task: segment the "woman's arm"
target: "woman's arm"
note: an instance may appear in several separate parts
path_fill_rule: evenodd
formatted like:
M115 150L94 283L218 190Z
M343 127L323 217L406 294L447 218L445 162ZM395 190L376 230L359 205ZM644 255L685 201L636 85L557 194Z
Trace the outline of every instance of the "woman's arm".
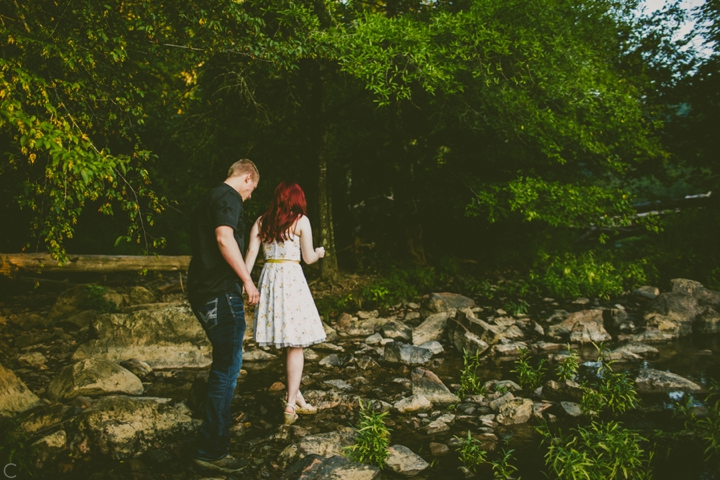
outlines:
M260 222L260 218L258 218L255 223L254 223L250 233L250 239L248 249L245 258L245 264L248 272L252 272L259 250L261 242L259 236Z
M312 231L309 219L305 216L302 216L298 221L297 229L296 231L300 238L300 242L302 257L306 264L312 264L325 256L325 251L323 247L319 247L313 250L312 235Z

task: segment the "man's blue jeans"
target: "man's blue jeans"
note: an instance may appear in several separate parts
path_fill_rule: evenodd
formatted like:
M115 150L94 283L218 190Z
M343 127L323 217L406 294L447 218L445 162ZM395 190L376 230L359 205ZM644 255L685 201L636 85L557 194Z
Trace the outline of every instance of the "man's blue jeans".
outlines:
M230 407L242 363L242 345L246 327L243 300L240 295L234 293L222 295L192 310L202 325L212 345L212 363L209 374L204 420L198 439L197 457L206 460L214 460L222 458L228 454L230 445L229 432L231 420Z

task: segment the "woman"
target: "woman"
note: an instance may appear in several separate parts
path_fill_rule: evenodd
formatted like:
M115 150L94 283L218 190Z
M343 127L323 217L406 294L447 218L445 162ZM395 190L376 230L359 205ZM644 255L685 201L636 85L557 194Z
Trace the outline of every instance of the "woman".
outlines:
M258 218L251 229L249 245L245 260L248 271L252 270L261 244L266 261L259 280L260 299L255 313L254 334L255 341L262 346L272 345L278 348L285 348L285 355L287 379L287 395L284 414L284 423L290 425L298 419L297 414L313 414L317 412L316 408L306 403L299 390L304 361L303 347L325 341L326 334L300 264L301 255L306 264L313 264L326 255L323 247L313 249L311 225L306 215L306 202L304 192L298 184L282 182L277 187L268 211Z

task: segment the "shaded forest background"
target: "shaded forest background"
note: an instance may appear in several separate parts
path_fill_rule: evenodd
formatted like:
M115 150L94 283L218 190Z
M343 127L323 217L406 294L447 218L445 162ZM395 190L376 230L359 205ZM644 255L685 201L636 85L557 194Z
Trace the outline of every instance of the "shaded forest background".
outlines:
M317 274L332 282L339 271L379 274L380 280L363 291L362 299L378 304L394 302L438 286L466 293L492 295L499 278L508 293L611 297L640 284L684 276L720 289L720 164L718 158L720 114L720 1L712 0L689 12L672 3L651 15L643 14L637 1L513 0L414 1L206 1L184 2L35 0L23 2L4 1L0 7L0 252L49 252L62 262L67 253L130 254L143 253L190 254L187 221L204 192L225 178L228 166L239 158L252 158L261 170L261 184L245 207L250 221L262 212L279 180L298 181L305 190L317 240L331 253ZM696 52L690 38L677 38L676 31L690 17L705 50ZM678 202L683 196L714 193L697 201Z

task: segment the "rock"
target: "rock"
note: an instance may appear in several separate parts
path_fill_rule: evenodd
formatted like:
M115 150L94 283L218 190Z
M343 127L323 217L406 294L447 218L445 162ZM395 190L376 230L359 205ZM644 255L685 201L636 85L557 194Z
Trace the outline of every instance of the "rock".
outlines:
M32 461L35 468L42 469L57 459L63 451L67 449L67 436L65 430L60 430L43 437L31 444L30 448Z
M552 380L548 380L543 387L541 396L543 400L559 401L566 400L577 402L581 401L586 388L571 380L558 381Z
M126 369L142 380L146 378L153 370L147 363L137 359L133 358L133 359L126 360L119 363L122 367Z
M129 304L134 305L149 304L157 302L157 296L151 291L145 287L141 286L132 286L128 293Z
M638 392L646 393L667 392L673 391L696 392L703 391L701 386L685 378L673 373L652 369L642 369L635 381L636 387Z
M378 318L379 314L378 310L375 310L371 311L359 311L357 312L357 316L361 319L365 320L370 319Z
M286 470L280 480L372 480L380 477L380 469L371 465L355 463L343 457L338 455L327 458L314 454L306 456L295 463Z
M170 405L170 399L163 399L143 397L110 396L99 399L72 421L78 427L72 443L77 446L84 445L86 452L92 455L99 454L106 455L116 460L138 457L149 449L156 448L157 443L161 442L171 435L193 431L199 426L201 420L194 420Z
M338 320L337 325L338 330L350 336L367 336L373 334L391 319L387 318L380 318L364 315L368 318L362 318L354 317L347 313L343 313ZM359 315L364 312L358 312Z
M354 408L358 406L358 401L356 396L350 395L343 395L335 391L310 390L303 393L303 396L308 403L313 405L319 410L331 409L341 405L351 408Z
M243 352L243 362L257 362L270 361L279 357L269 353L259 348L248 350Z
M661 293L657 287L649 286L643 286L633 290L632 293L637 296L645 298L651 300L655 299Z
M361 356L357 361L358 368L362 370L375 369L381 366L373 359L367 356Z
M430 444L431 455L436 456L442 456L447 455L450 451L448 445L442 443L432 442Z
M323 327L326 335L326 342L332 342L337 341L338 337L338 335L337 331L326 323L322 322L323 323Z
M516 398L507 402L500 407L497 414L496 421L502 425L509 425L525 423L529 420L533 413L533 401L527 398Z
M331 354L320 360L319 365L326 367L331 367L340 366L341 362L339 356L336 354Z
M663 293L651 301L645 316L645 321L648 328L655 328L661 333L676 338L689 335L694 332L699 333L716 333L720 331L720 293L703 287L699 282L685 279L672 279L671 283L672 287L671 291Z
M443 312L428 316L421 324L412 331L412 343L415 345L420 345L428 342L441 340L446 331L448 316L448 312Z
M410 342L414 331L400 320L390 320L382 326L380 330L383 336L387 338L404 342Z
M280 454L278 460L283 465L288 465L309 455L318 455L322 457L331 457L337 455L342 455L344 448L355 443L356 435L354 431L347 429L347 430L304 436L300 441L285 448Z
M490 401L489 406L494 412L499 412L501 407L507 403L514 400L515 396L510 392L504 394L498 398L494 400Z
M522 391L522 387L521 387L515 382L511 380L489 380L483 384L484 390L488 392L495 392L499 390L504 390L510 392L518 392Z
M533 350L539 353L554 351L562 350L567 348L566 344L558 343L553 343L541 341L533 344Z
M379 333L374 333L376 334L371 335L365 339L365 343L369 345L376 345L380 344L383 338Z
M514 356L521 355L522 351L527 350L528 346L525 342L514 342L512 343L505 343L497 344L492 347L491 351L494 355L503 356Z
M628 315L623 305L617 304L615 308L603 310L603 317L604 325L605 329L611 331L616 332L620 330L622 325L627 321Z
M430 341L419 345L419 348L423 348L429 350L434 354L432 355L436 355L440 354L444 352L444 349L441 343L437 341Z
M23 418L22 421L18 427L18 431L25 437L35 437L43 432L47 432L65 420L72 414L71 407L66 405L54 404L39 408Z
M428 435L435 435L451 431L449 424L454 423L455 415L449 414L445 414L434 420L424 427L425 433Z
M490 346L476 335L462 328L448 328L449 341L456 349L459 353L464 354L466 351L468 355L473 356L485 352ZM449 325L453 325L453 323L449 323Z
M458 294L442 292L443 293L433 293L423 296L421 310L421 315L426 316L437 313L447 312L453 317L454 312L463 308L471 308L475 306L475 302L471 299Z
M429 370L421 368L415 368L411 374L412 393L417 396L422 395L435 405L448 405L459 402L459 398L450 391L439 378L436 374Z
M406 365L421 365L426 363L432 358L432 352L429 350L410 345L397 341L388 344L385 348L383 359L386 361L392 363L400 363Z
M318 360L320 356L316 351L310 348L304 348L303 351L304 360L310 362Z
M78 396L95 396L111 394L118 394L141 395L144 390L140 379L127 370L112 362L99 358L81 360L73 365L65 366L50 383L47 388L47 395L51 400L63 402Z
M603 310L597 309L585 310L573 313L559 323L550 326L548 330L548 336L552 339L557 340L561 340L569 338L571 342L575 342L586 343L593 342L597 343L611 340L612 337L604 330L603 314Z
M94 287L103 291L101 298L109 305L116 309L120 309L123 305L125 301L122 295L111 289L104 287L100 287L88 285L78 285L62 293L48 314L48 317L53 320L71 316L84 310L91 308L91 298L88 293L89 289Z
M323 343L318 343L313 345L313 349L320 351L328 351L332 352L341 353L345 352L345 348L341 346L331 343L325 342L321 342Z
M619 335L617 340L644 343L663 343L677 338L674 334L664 333L660 331L657 327L649 326L645 328L645 330L639 333L630 335Z
M31 391L27 387L11 370L6 369L0 363L0 415L3 415L23 412L40 404L40 399Z
M46 342L54 338L52 333L46 332L31 332L15 337L14 343L17 348L22 348Z
M431 410L433 406L431 402L423 395L411 395L413 396L404 398L394 404L392 407L400 413L409 413L427 411Z
M409 477L415 476L429 467L429 463L413 452L408 448L402 445L394 445L389 448L389 454L385 462L387 467L396 473Z
M539 421L543 421L544 417L544 412L553 407L554 403L542 401L544 402L538 402L533 404L533 417Z
M490 345L498 344L502 338L503 328L496 325L490 324L482 320L477 318L475 312L468 308L459 309L453 318L448 320L448 329L449 333L459 330L469 332L477 336L484 342Z
M28 331L34 329L41 329L48 328L53 321L46 316L42 316L35 313L24 313L11 318L11 322L16 326L23 330Z
M47 362L47 358L43 354L39 352L32 352L18 356L18 361L21 365L30 367L35 368L45 369L47 368L45 364Z
M615 349L607 356L609 360L617 361L621 362L626 361L641 361L645 358L653 358L659 355L658 349L649 345L637 342L630 342Z
M66 329L73 330L81 330L89 328L96 319L98 314L93 310L85 310L58 321L57 325Z
M342 391L349 391L354 388L349 384L343 380L339 379L333 379L329 380L323 382L323 384Z
M582 411L581 407L579 403L563 401L560 403L560 407L563 413L568 416L573 417L579 417L582 415Z
M147 363L154 369L187 368L204 368L211 364L211 346L202 328L188 306L171 305L166 307L149 310L141 310L128 314L109 314L99 315L93 323L93 328L96 338L79 347L73 356L74 361L94 357L102 358L112 361L120 361L136 358Z

